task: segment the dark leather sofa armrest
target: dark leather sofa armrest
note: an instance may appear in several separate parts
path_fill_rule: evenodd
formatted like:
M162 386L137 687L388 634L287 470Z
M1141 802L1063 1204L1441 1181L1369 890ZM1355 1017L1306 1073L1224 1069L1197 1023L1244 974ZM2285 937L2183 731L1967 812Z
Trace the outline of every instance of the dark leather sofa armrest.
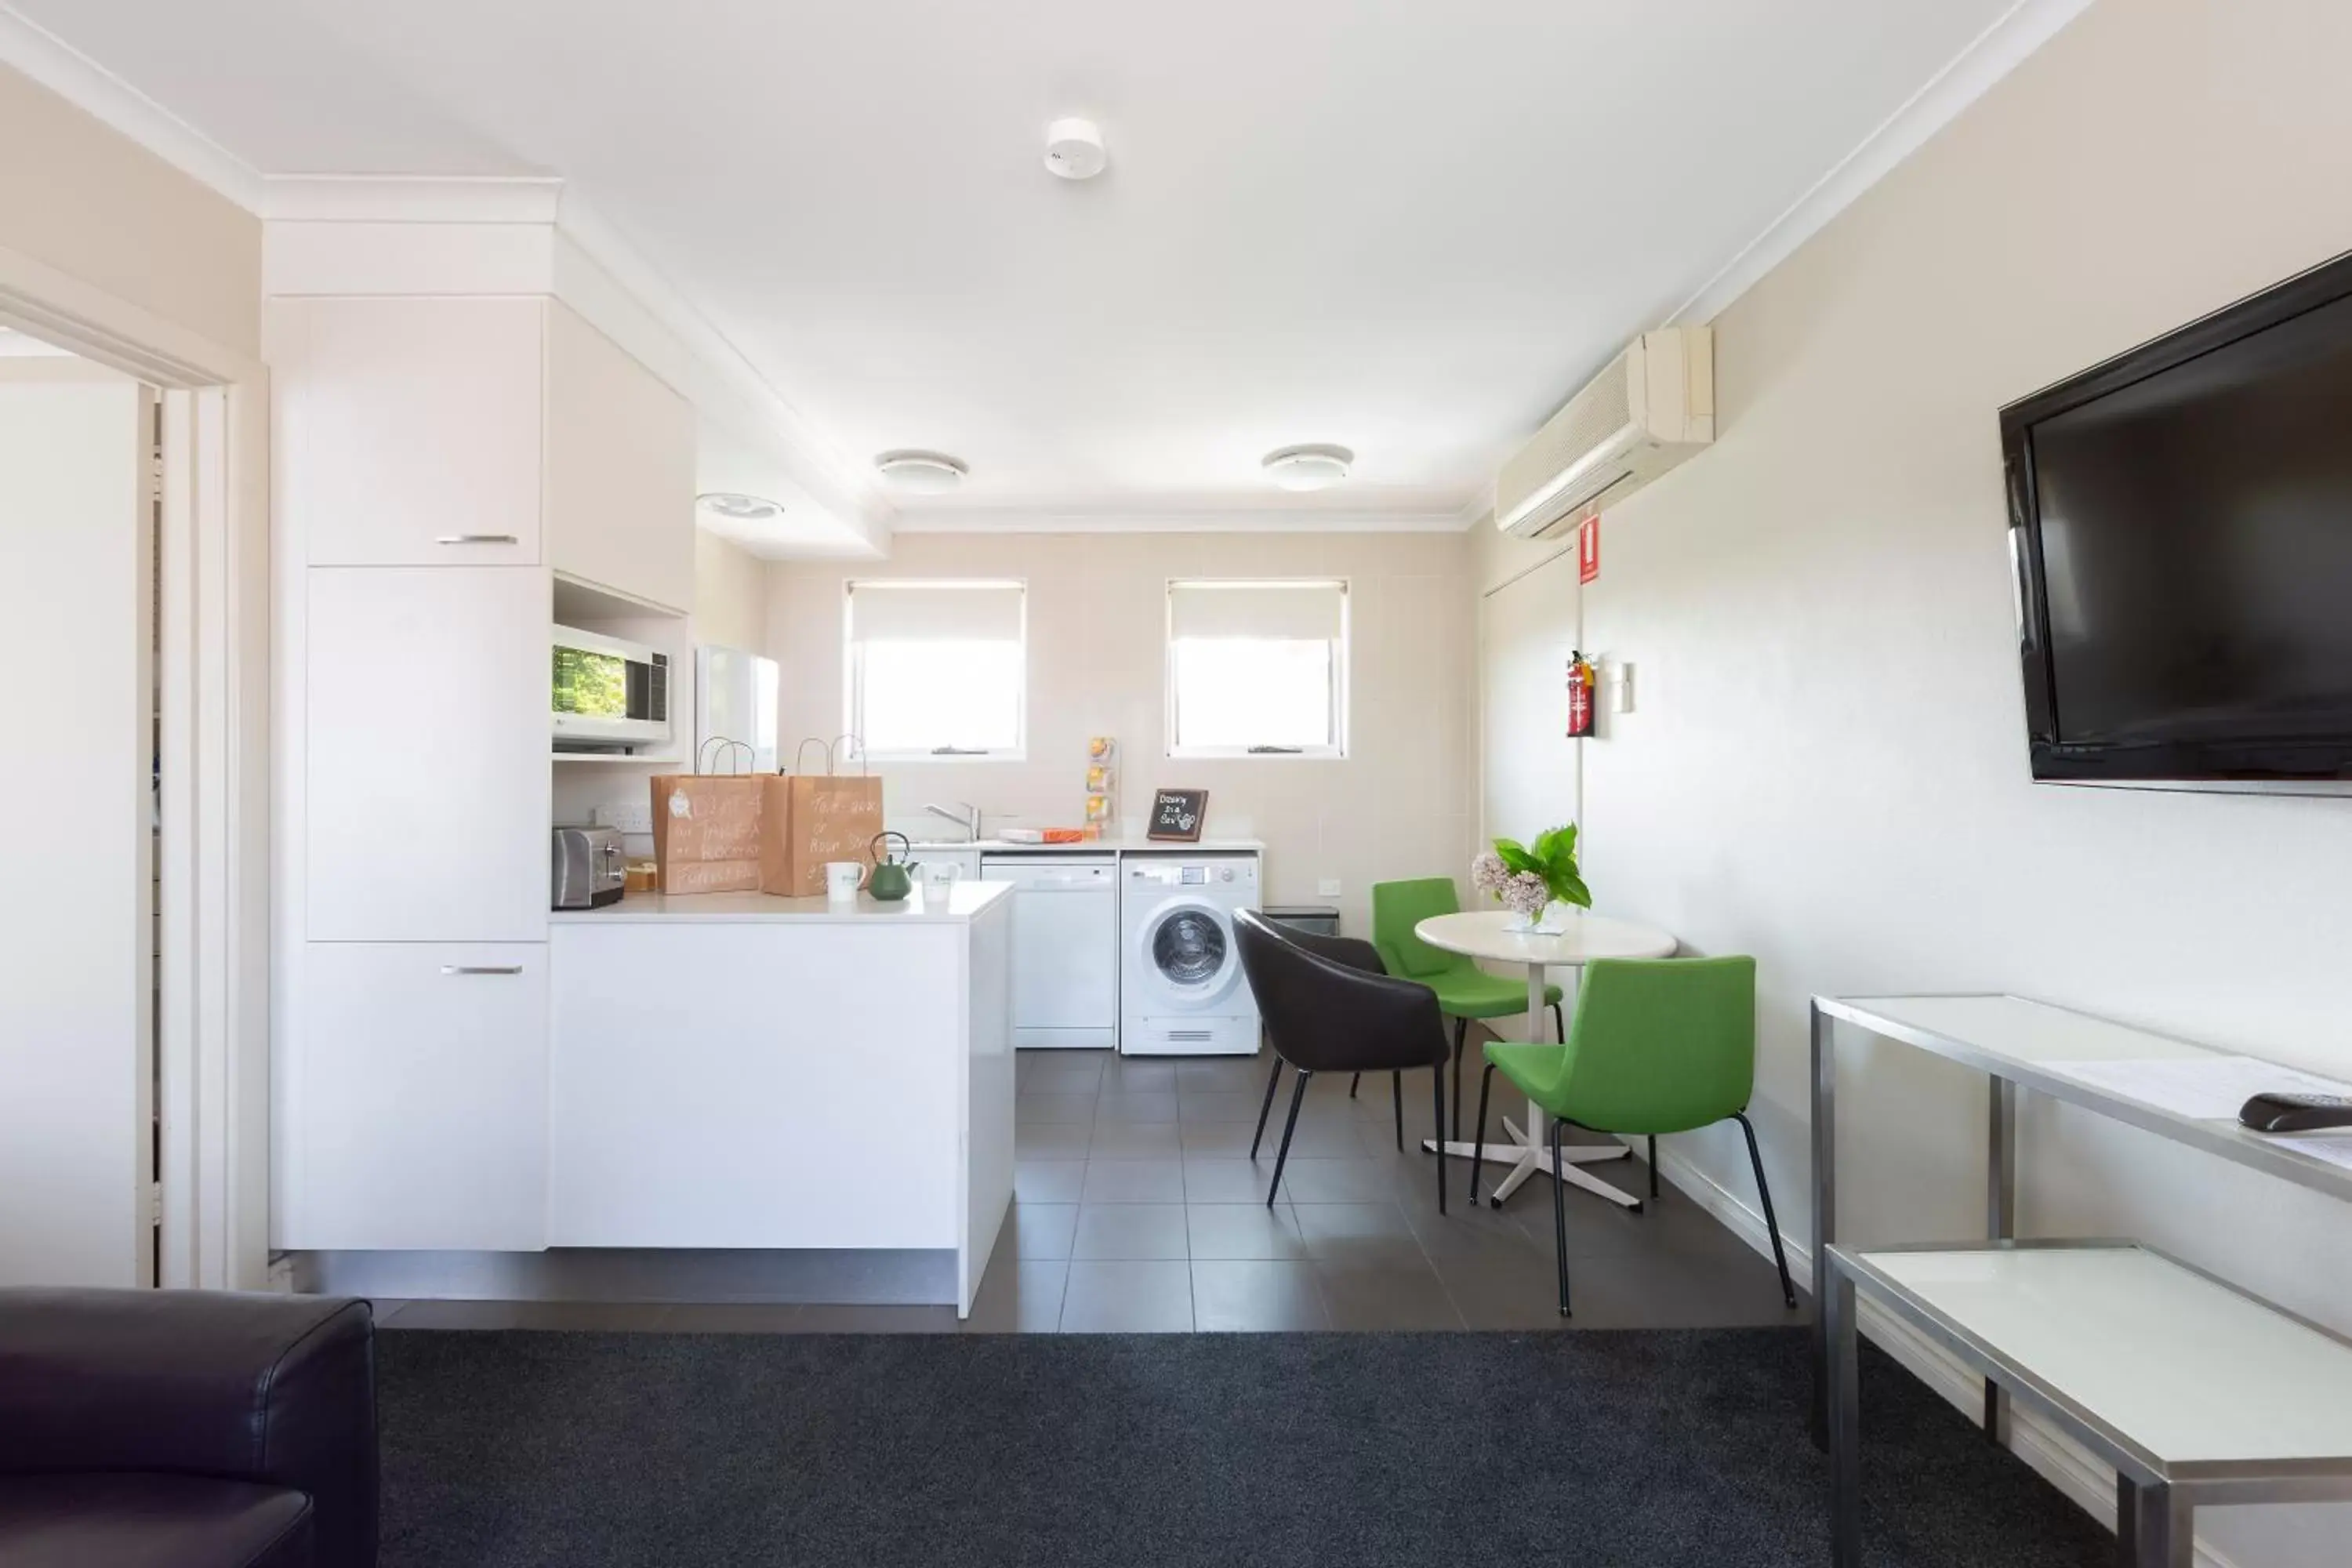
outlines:
M300 1489L313 1499L319 1563L337 1568L366 1568L376 1561L377 1458L372 1310L364 1301L328 1298L197 1291L0 1289L0 1473L143 1470L215 1476Z

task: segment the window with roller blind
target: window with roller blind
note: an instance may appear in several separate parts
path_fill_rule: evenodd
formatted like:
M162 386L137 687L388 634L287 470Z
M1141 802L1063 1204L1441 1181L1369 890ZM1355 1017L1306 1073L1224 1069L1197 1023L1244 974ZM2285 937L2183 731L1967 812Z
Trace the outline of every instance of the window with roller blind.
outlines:
M1348 584L1340 579L1238 581L1174 580L1168 584L1167 696L1169 755L1183 757L1297 756L1332 758L1346 755L1348 643Z
M845 727L872 760L1021 758L1024 752L1025 592L1019 581L855 580L846 584L845 610Z

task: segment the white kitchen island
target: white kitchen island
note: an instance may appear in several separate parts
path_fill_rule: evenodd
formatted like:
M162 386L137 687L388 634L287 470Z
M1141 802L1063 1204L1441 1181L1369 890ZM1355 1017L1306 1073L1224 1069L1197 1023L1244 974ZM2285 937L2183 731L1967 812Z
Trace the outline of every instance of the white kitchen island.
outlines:
M548 1245L554 1247L864 1250L954 1254L954 1304L968 1314L1011 1203L1015 1093L1009 1014L1010 888L981 881L891 904L738 894L632 897L606 909L551 916Z
M1015 1095L1010 998L1013 895L1009 884L976 882L894 904L752 895L633 896L604 910L551 913L544 944L310 943L299 1007L282 1054L278 1233L299 1288L384 1298L656 1301L776 1300L952 1304L968 1314L1008 1214L1013 1184Z

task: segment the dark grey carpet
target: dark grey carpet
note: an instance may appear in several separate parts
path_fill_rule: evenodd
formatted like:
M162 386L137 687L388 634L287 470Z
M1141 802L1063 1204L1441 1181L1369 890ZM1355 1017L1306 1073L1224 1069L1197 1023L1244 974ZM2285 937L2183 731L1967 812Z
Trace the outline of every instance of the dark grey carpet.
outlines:
M1801 1329L1638 1332L1102 1336L696 1336L416 1331L379 1337L385 1568L783 1564L803 1568L1143 1568L1147 1565L1573 1563L1581 1568L1815 1568L1828 1563L1825 1465L1806 1437L1807 1353ZM1864 1410L1873 1564L2051 1568L2112 1562L2112 1538L1892 1363L1865 1350Z

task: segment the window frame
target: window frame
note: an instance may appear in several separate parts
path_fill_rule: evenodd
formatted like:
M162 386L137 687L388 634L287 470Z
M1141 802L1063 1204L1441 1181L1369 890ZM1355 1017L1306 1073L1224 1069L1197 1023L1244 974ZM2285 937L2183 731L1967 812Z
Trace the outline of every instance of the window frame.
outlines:
M1026 761L1028 595L1026 579L1008 577L939 578L936 577L845 577L842 589L841 630L844 737L856 739L856 757L865 762L885 763L953 763ZM1011 747L867 751L862 741L864 679L862 647L856 629L854 597L858 587L955 591L959 590L1011 589L1018 594L1017 673L1014 693L1014 738Z
M1352 644L1352 580L1344 576L1307 575L1293 577L1211 577L1196 575L1167 578L1163 593L1163 752L1169 760L1326 761L1346 761L1349 755ZM1263 588L1336 588L1339 595L1339 626L1330 667L1328 706L1331 740L1323 745L1267 749L1261 746L1181 745L1175 621L1176 592L1186 587Z

